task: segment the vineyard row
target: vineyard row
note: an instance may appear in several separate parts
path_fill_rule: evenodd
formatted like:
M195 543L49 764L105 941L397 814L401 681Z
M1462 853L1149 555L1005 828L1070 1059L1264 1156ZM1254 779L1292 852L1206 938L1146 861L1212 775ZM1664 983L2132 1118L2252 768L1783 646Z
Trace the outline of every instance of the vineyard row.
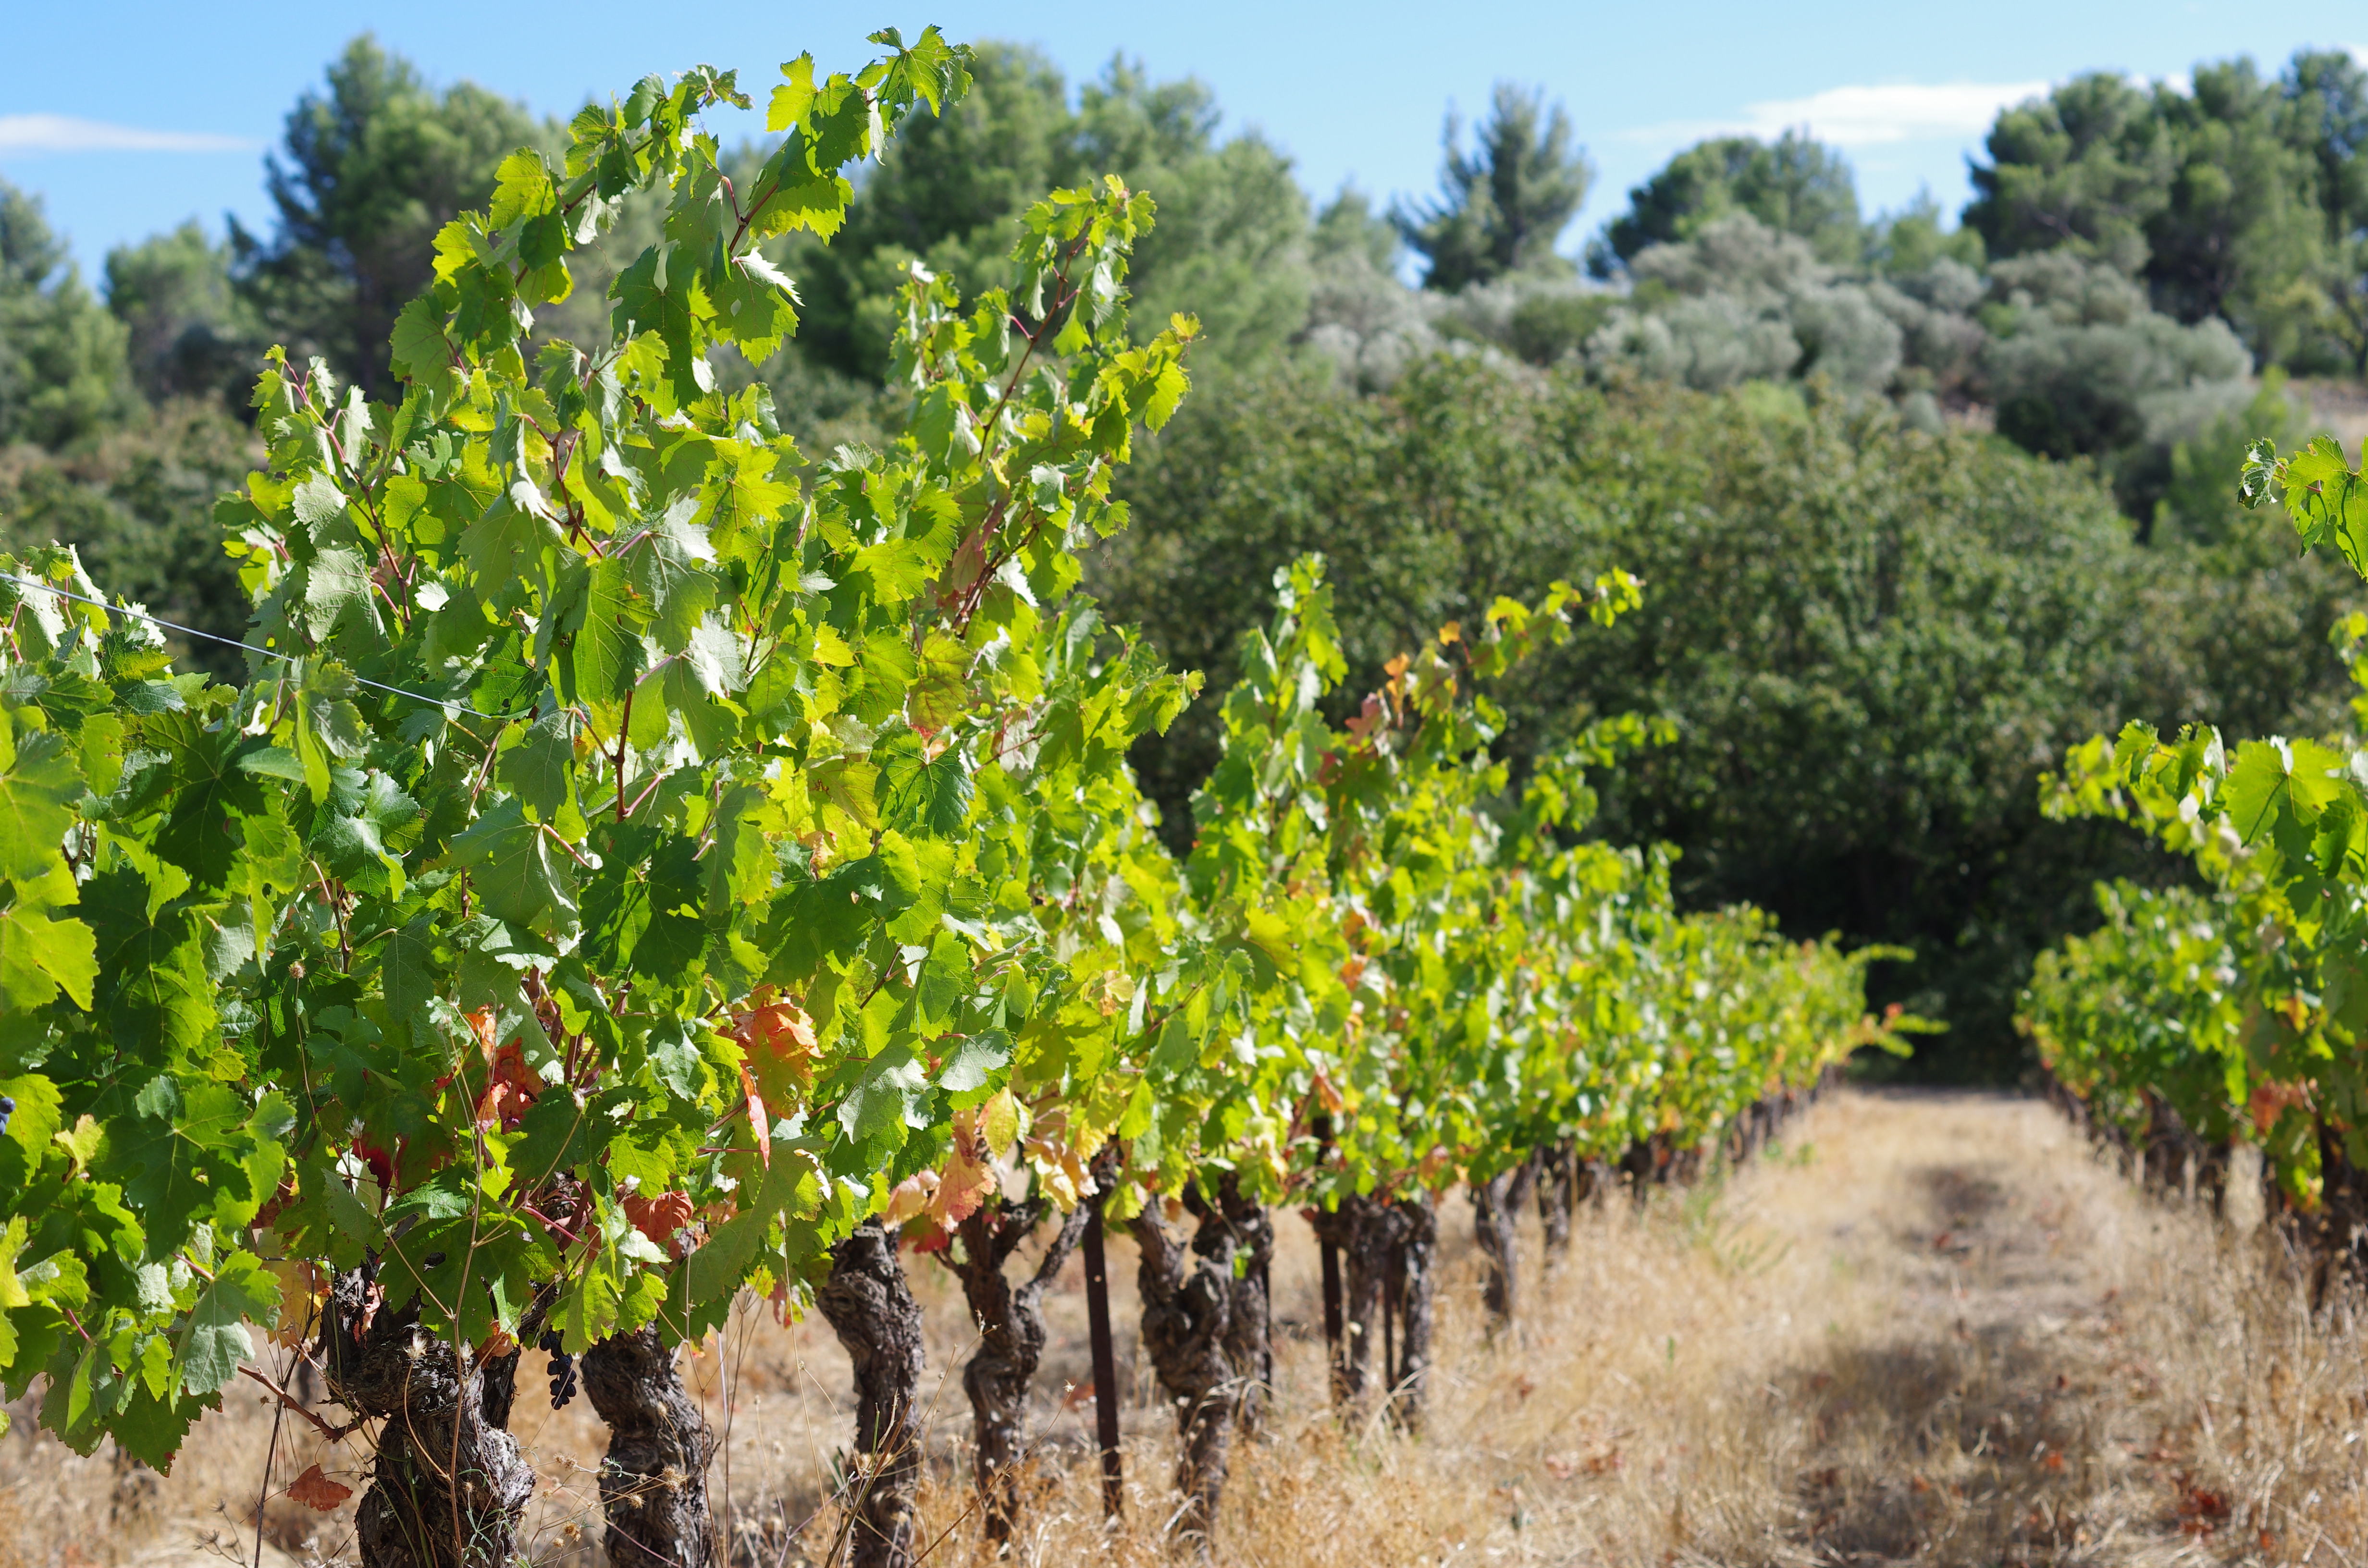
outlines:
M2338 1269L2360 1273L2368 1247L2368 1085L2361 1043L2368 1038L2368 616L2355 613L2335 628L2335 641L2358 686L2352 733L2325 741L2272 736L2229 744L2209 725L2191 725L2169 743L2144 723L2082 744L2044 785L2044 806L2056 817L2108 817L2129 823L2193 867L2192 885L2149 887L2124 881L2097 888L2101 926L2041 955L2021 1011L2056 1094L2102 1139L2127 1149L2149 1181L2225 1198L2237 1147L2258 1148L2271 1210L2313 1260L2322 1288ZM2283 503L2307 549L2332 543L2356 569L2368 568L2368 485L2329 437L2282 460L2268 442L2255 443L2238 489L2248 504Z

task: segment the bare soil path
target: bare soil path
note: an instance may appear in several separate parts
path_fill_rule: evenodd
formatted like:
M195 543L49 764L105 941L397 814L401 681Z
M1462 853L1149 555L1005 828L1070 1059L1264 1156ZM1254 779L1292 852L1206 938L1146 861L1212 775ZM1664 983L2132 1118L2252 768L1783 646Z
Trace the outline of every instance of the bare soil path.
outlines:
M2164 1381L2205 1369L2221 1313L2200 1287L2224 1274L2234 1239L2209 1217L2138 1193L2040 1102L1996 1095L1847 1095L1816 1117L1813 1161L1748 1175L1725 1198L1724 1222L1783 1237L1793 1267L1770 1271L1770 1298L1820 1317L1816 1343L1786 1343L1759 1422L1773 1449L1793 1450L1798 1517L1788 1528L1772 1517L1766 1556L1835 1562L2146 1562L2275 1552L2279 1531L2194 1479L2210 1395L2185 1408Z

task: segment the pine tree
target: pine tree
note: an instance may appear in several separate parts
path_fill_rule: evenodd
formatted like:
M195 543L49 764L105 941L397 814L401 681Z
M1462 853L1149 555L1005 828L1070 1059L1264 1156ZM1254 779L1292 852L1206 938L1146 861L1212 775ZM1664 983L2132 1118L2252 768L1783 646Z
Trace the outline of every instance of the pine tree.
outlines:
M1567 270L1553 247L1583 202L1594 172L1582 149L1572 146L1569 118L1558 103L1548 109L1542 92L1526 92L1507 82L1495 87L1490 116L1480 128L1476 148L1467 154L1463 149L1461 119L1452 110L1446 123L1442 193L1440 200L1393 214L1408 244L1429 260L1426 287L1448 292L1518 271Z

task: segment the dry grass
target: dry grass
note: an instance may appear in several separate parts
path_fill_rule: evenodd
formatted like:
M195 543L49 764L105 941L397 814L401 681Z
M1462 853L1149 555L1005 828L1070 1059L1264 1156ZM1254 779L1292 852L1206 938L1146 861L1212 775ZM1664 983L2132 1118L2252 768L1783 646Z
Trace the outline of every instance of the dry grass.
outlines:
M1829 1099L1793 1130L1791 1145L1728 1183L1597 1211L1544 1278L1531 1232L1522 1324L1499 1344L1484 1335L1463 1201L1451 1202L1438 1378L1423 1437L1342 1426L1323 1409L1313 1244L1292 1221L1277 1264L1279 1407L1268 1439L1237 1449L1218 1558L1237 1564L2152 1563L2176 1561L2368 1563L2368 1345L2351 1310L2312 1317L2260 1240L2136 1192L2039 1103L2000 1096L1849 1094ZM0 1563L172 1565L255 1553L253 1519L270 1412L240 1394L204 1426L168 1479L63 1453L20 1409L0 1449ZM784 1330L755 1312L689 1369L719 1428L730 1412L729 1491L738 1562L819 1561L831 1537L826 1479L848 1426L845 1358L816 1321ZM1041 1493L1019 1558L1034 1564L1163 1562L1172 1442L1123 1330L1129 1509L1121 1528L1102 1528L1087 1405L1063 1401L1064 1384L1085 1382L1083 1297L1075 1264L1051 1301L1054 1344L1042 1384ZM532 1525L538 1562L588 1565L600 1557L593 1471L606 1434L582 1401L551 1415L534 1381L514 1423L542 1474ZM973 1561L960 1366L968 1329L951 1280L924 1262L915 1275L931 1323L932 1415L924 1520L938 1562ZM351 1507L323 1517L278 1496L265 1507L266 1558L282 1565L346 1550ZM292 1424L283 1426L275 1488L313 1460L359 1484L359 1446L328 1453ZM1130 1256L1118 1243L1112 1263L1121 1325L1132 1316Z

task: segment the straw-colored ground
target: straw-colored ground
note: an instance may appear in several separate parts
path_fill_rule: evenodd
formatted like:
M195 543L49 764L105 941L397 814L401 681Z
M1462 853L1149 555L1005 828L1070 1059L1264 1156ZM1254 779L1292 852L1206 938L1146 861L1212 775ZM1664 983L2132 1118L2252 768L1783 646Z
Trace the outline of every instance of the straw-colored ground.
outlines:
M2343 1307L2314 1322L2257 1232L2243 1237L2201 1211L2136 1193L2039 1102L1995 1096L1842 1093L1795 1124L1775 1153L1729 1182L1588 1215L1568 1256L1546 1267L1529 1233L1521 1326L1499 1344L1484 1338L1461 1199L1445 1213L1449 1281L1429 1429L1419 1440L1337 1424L1323 1408L1313 1247L1292 1218L1277 1268L1279 1408L1269 1439L1238 1450L1217 1556L1242 1564L2368 1562L2368 1346ZM252 1562L269 1412L244 1396L202 1428L168 1479L65 1454L20 1411L0 1451L0 1562L185 1564L210 1556ZM712 1419L731 1434L712 1483L735 1520L735 1562L789 1565L826 1556L834 1515L823 1502L833 1449L846 1440L847 1366L818 1321L786 1331L757 1316L694 1366ZM1027 1562L1159 1562L1171 1445L1143 1374L1127 1415L1129 1509L1123 1528L1105 1533L1087 1439L1092 1407L1060 1395L1083 1375L1083 1302L1075 1267L1052 1305L1056 1340L1043 1399L1043 1488L1021 1556ZM540 1466L536 1560L589 1565L600 1557L591 1471L604 1435L581 1400L556 1416L523 1392L516 1427ZM925 1515L937 1562L973 1561L958 1374L968 1331L950 1279L920 1262L937 1401ZM351 1513L313 1514L281 1494L263 1507L264 1559L279 1564L340 1554ZM358 1482L359 1446L327 1453L290 1424L281 1428L274 1489L312 1462ZM1131 1255L1113 1256L1121 1325L1131 1312Z

